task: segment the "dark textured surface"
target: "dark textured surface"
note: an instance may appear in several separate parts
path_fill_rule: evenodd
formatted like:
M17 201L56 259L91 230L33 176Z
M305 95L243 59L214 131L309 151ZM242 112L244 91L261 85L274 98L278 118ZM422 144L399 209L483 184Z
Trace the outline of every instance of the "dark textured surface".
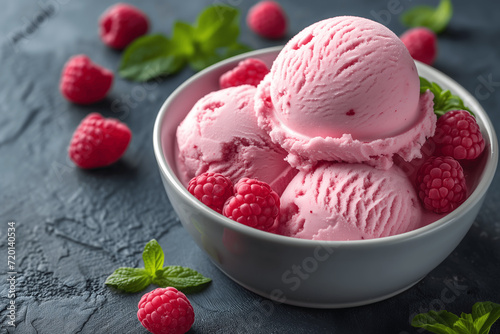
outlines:
M105 101L87 108L67 103L58 92L59 75L64 62L73 54L84 53L103 66L116 70L121 53L105 48L97 36L97 18L113 1L50 0L40 1L16 0L2 3L0 26L0 242L0 329L0 333L146 333L135 316L141 293L127 295L111 290L104 285L105 278L119 266L142 266L141 253L146 242L155 237L164 248L166 264L189 266L212 278L213 282L205 291L189 296L197 316L191 333L418 333L409 324L409 318L417 312L445 308L455 313L468 312L476 301L490 300L500 303L500 210L500 174L495 177L483 207L473 226L459 247L439 266L413 288L395 297L372 305L349 309L319 310L272 304L234 283L215 268L182 228L163 190L152 149L152 129L156 114L166 97L193 72L188 69L157 84L137 84L116 78L111 94ZM459 82L479 100L500 133L500 22L497 17L500 7L493 1L455 1L455 13L449 28L439 39L440 52L435 67ZM133 130L133 140L123 159L111 168L92 171L78 170L67 158L67 145L76 126L91 110L122 119ZM414 5L417 1L406 0L396 1L301 1L283 0L283 5L290 19L289 37L319 19L346 14L375 18L374 14L385 12L379 18L399 35L404 29L398 22L399 11ZM169 33L174 19L193 21L201 8L214 3L225 3L237 7L245 14L254 1L233 0L159 1L134 1L150 16L153 32ZM16 221L16 328L7 326L7 227L8 221ZM285 41L265 41L252 34L242 22L242 41L256 48L281 44ZM491 333L500 333L500 324L496 324ZM389 16L388 7L397 13Z

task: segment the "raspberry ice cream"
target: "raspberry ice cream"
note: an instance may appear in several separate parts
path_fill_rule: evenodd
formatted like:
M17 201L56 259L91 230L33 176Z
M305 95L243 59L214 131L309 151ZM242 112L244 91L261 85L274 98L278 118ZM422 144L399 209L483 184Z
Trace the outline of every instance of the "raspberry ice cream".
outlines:
M288 153L288 162L295 167L307 167L321 160L355 163L363 162L385 169L391 167L393 154L397 154L408 161L420 156L420 146L434 133L436 118L433 112L433 95L429 91L420 96L418 74L413 60L405 46L393 32L379 23L363 18L343 16L324 20L307 27L288 42L275 60L270 72L258 87L255 106L260 126L268 132L272 140L282 146Z
M311 170L299 172L290 183L281 196L281 216L278 234L305 239L320 240L350 240L371 239L393 235L410 231L421 226L422 210L415 189L403 171L397 165L385 170L378 169L364 164L330 163L324 162L315 166Z
M293 175L294 171L284 159L287 153L280 147L272 142L266 132L258 127L253 105L253 100L256 88L249 85L236 86L210 93L198 101L177 129L177 142L179 151L177 163L177 168L181 180L186 187L193 177L205 172L211 172L220 173L230 178L233 183L244 177L255 178L270 184L279 194Z
M266 183L279 195L280 211L277 220L264 226L247 225L291 237L314 240L358 240L385 237L412 231L439 219L462 203L466 199L468 186L462 179L467 173L453 173L450 169L458 170L459 162L447 161L421 173L419 169L440 152L455 152L456 159L477 158L484 149L484 142L474 118L466 112L451 112L440 121L445 124L436 128L433 95L429 90L420 94L420 82L415 63L402 41L386 27L368 19L344 16L324 20L309 26L291 39L277 56L270 71L256 87L245 85L223 89L210 93L198 101L177 129L178 156L177 169L181 180L186 186L190 179L206 172L221 173L235 183L244 178L253 178ZM243 206L247 215L259 213L267 207L240 202L230 207L227 199L222 214L238 222L230 213ZM239 67L227 73L232 79L256 73L248 67ZM424 208L425 201L432 202L433 206Z

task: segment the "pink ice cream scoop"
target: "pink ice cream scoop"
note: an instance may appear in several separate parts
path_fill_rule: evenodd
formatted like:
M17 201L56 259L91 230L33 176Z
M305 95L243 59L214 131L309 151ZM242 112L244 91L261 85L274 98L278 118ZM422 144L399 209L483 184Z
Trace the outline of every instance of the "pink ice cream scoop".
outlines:
M389 168L392 164L392 156L397 153L407 161L420 156L420 148L424 141L434 133L436 118L433 112L432 93L428 92L420 95L420 84L415 64L407 49L398 37L386 27L374 21L359 17L341 16L317 22L301 31L287 43L274 62L270 72L258 87L255 106L260 126L268 132L273 141L279 144L289 153L288 160L295 167L307 166L321 160L355 163L366 162L381 168Z
M320 240L355 240L376 238L394 235L413 230L421 226L422 209L414 188L403 171L395 165L386 170L379 169L363 164L356 164L321 162L308 171L300 171L291 181L281 197L281 212L279 229L278 233L287 236L305 239Z
M182 184L187 185L190 179L204 172L218 172L228 177L235 183L242 177L256 178L270 184L276 192L281 193L287 183L296 173L284 159L287 153L278 145L273 143L266 132L258 127L254 109L254 98L256 87L244 85L212 92L199 100L178 127L176 135L178 148L177 168Z

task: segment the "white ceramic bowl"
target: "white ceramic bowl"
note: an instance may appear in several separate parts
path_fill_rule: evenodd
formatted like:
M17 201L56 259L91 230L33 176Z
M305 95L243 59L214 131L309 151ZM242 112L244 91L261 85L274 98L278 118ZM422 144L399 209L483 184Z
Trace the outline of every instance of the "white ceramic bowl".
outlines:
M411 287L442 262L454 249L466 234L479 211L496 170L498 159L498 144L494 129L487 115L478 102L463 88L454 81L431 67L418 63L417 67L420 75L459 95L473 111L485 137L486 151L476 166L483 172L475 184L475 189L467 200L458 208L444 218L422 228L399 235L377 239L353 241L314 241L286 237L260 231L237 223L213 211L199 202L183 187L176 174L175 162L176 128L197 100L209 92L218 89L218 77L243 59L250 57L260 58L270 66L281 48L275 47L247 53L216 64L193 76L174 91L161 107L155 123L153 137L155 155L166 192L183 225L200 248L206 252L216 266L237 283L254 292L277 302L309 307L328 308L350 307L376 302L393 296Z

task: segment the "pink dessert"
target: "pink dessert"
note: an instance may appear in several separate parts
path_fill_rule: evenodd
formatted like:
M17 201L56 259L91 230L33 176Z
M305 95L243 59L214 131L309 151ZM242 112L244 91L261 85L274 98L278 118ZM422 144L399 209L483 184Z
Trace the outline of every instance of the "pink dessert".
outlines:
M394 166L386 170L379 169L363 164L331 163L326 162L318 164L310 170L299 172L294 178L281 196L280 234L304 239L321 240L351 240L370 239L393 235L413 230L421 226L422 209L416 191L404 172L399 167Z
M436 118L433 112L432 93L419 94L419 79L413 59L400 39L386 27L374 21L357 17L342 16L324 20L307 27L289 41L277 57L269 73L259 85L255 104L260 126L268 132L272 140L282 146L289 154L287 160L294 167L307 167L321 160L355 163L364 162L384 169L391 168L393 155L397 154L408 161L420 156L420 148L427 138L434 134Z
M192 178L206 172L220 173L229 178L234 183L244 177L255 178L270 184L280 194L295 172L284 159L287 153L279 146L272 142L266 132L258 127L253 105L256 87L248 85L227 88L210 93L198 101L177 129L177 142L179 151L177 163L177 167L181 181L186 187Z
M386 237L414 230L437 220L461 204L476 181L466 162L454 160L480 156L484 148L479 127L467 111L455 111L441 118L436 130L433 95L429 90L420 95L420 82L414 61L400 39L383 25L364 18L344 16L324 20L307 27L289 41L274 61L269 74L255 87L247 85L228 88L210 93L197 102L176 131L179 155L177 166L181 180L186 186L190 179L206 172L221 173L236 183L244 177L266 182L280 197L280 213L271 228L265 230L291 237L315 240L356 240ZM229 212L240 206L246 209L245 215L258 215L264 206L255 204L255 198L246 194ZM427 164L444 150L456 152L457 156L438 160L429 169ZM459 172L459 164L465 165L464 170ZM422 203L432 204L425 209Z

